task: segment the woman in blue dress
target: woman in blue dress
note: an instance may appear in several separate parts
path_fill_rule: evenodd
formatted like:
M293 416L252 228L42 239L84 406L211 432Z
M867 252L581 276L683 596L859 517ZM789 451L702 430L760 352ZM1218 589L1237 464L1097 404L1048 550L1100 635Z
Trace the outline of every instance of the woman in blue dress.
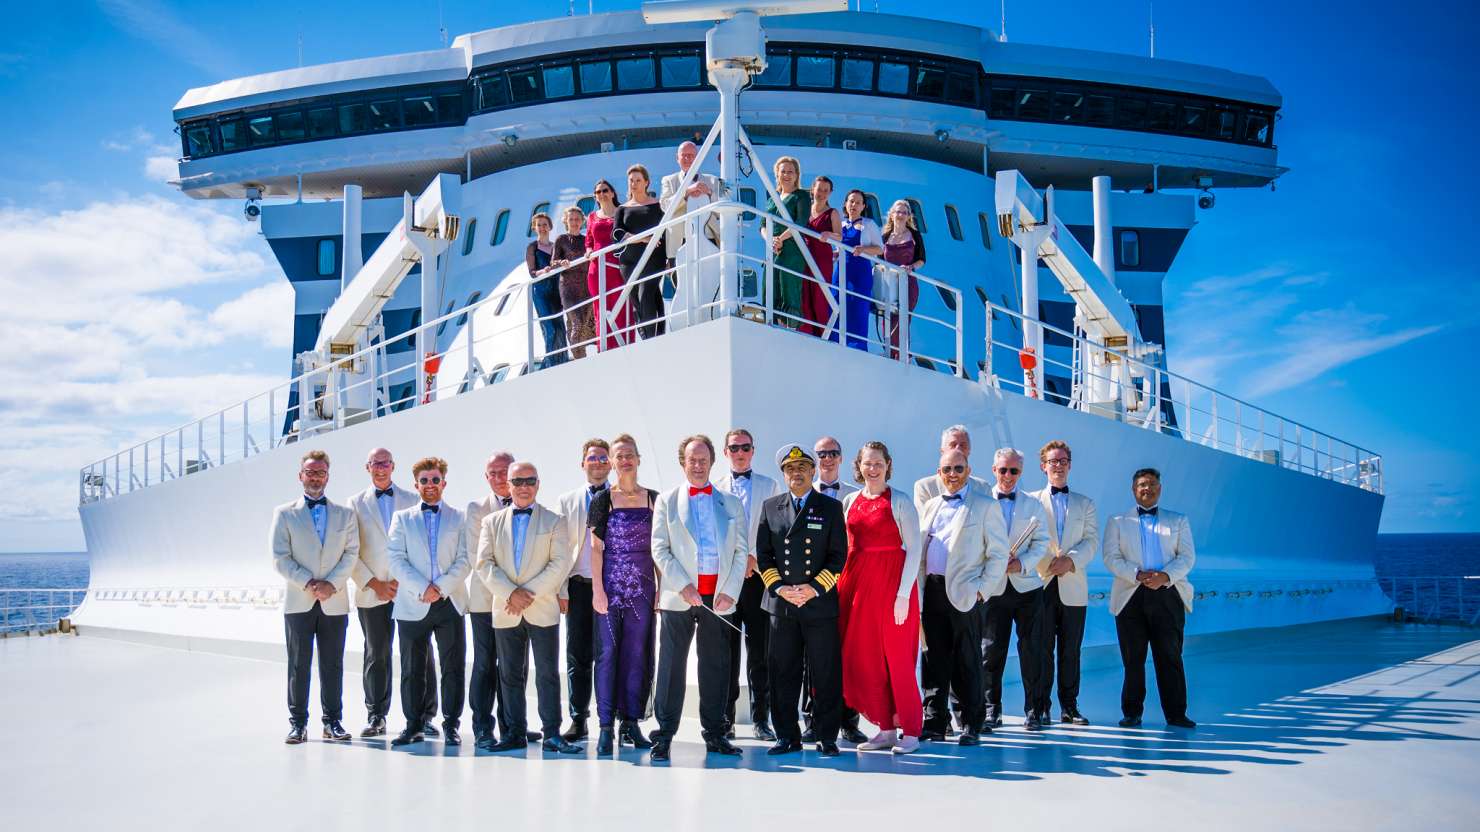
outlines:
M879 257L884 251L881 231L875 221L865 216L866 200L863 191L855 189L847 194L844 204L845 217L842 221L841 243L854 249L837 265L844 275L844 280L834 279L834 285L844 285L846 290L846 313L847 343L849 347L867 351L870 314L873 303L873 265L864 255Z

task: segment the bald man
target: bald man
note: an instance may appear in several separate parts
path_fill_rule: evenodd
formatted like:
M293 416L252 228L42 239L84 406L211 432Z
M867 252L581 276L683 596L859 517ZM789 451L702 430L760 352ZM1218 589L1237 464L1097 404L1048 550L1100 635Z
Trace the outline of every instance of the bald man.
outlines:
M719 302L720 276L718 258L711 256L718 253L719 216L712 213L670 228L665 235L666 249L672 256L668 266L680 266L676 291L667 304L670 317L668 327L670 331L687 325L720 317L723 311ZM662 178L660 202L665 212L676 203L670 215L675 217L699 210L720 198L724 192L723 184L713 175L697 173L681 193L678 188L684 176L697 161L698 147L691 141L685 141L678 147L676 155L679 171ZM692 321L688 314L691 293L694 307ZM699 261L685 268L692 258Z

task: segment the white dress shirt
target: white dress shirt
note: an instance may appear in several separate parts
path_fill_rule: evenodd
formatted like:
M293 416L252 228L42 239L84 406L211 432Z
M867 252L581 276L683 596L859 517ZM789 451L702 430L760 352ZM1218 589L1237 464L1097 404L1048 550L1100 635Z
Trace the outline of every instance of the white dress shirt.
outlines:
M927 531L926 568L927 575L945 575L949 556L949 548L953 542L954 524L957 514L965 507L965 499L970 485L951 495L943 495L943 504L935 514L930 527Z

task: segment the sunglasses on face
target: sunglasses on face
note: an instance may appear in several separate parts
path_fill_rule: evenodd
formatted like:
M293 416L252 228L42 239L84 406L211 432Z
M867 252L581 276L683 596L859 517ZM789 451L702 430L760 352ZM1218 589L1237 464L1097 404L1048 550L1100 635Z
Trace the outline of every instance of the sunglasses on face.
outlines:
M598 195L603 194L607 194L614 193L613 189L607 188L599 188L594 191L594 194Z
M753 443L745 443L743 444L731 444L727 446L727 450L732 453L751 452L753 449Z
M531 487L537 485L538 481L538 477L515 477L510 479L510 484L515 487Z
M609 457L605 455L600 456L588 456L585 460L589 463L596 463L603 464L608 463Z
M439 476L429 477L424 477L418 478L418 483L422 485L434 485L443 483L443 478Z
M996 469L997 472L1006 474L1015 475L1019 475L1022 469L1015 467L1001 467Z
M938 469L941 473L952 474L964 474L966 471L966 466L958 464L956 465L942 466Z
M815 452L819 458L837 458L841 456L841 451L836 449L826 449Z

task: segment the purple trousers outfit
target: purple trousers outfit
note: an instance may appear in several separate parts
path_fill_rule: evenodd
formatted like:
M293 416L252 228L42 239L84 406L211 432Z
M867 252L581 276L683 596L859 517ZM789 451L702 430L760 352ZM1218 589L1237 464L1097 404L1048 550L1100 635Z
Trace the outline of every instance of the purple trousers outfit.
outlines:
M602 560L602 581L608 600L608 614L596 616L596 629L600 644L595 669L595 683L599 722L602 727L611 727L617 719L637 721L643 718L652 663L651 636L654 624L654 604L657 588L651 550L652 509L644 508L613 508L609 516Z

